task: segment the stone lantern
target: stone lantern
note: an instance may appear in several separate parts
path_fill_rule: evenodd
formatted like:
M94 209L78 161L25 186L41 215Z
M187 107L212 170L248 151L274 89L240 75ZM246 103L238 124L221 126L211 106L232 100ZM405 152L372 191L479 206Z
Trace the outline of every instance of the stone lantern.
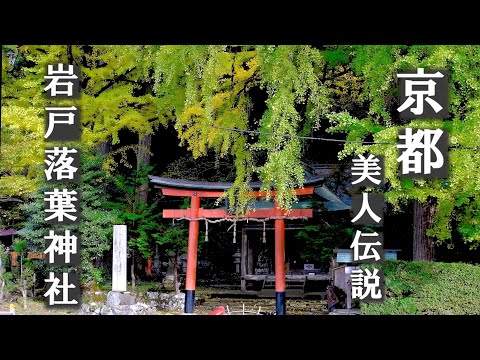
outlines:
M235 268L235 272L236 274L240 274L241 257L241 253L238 249L236 253L232 255L234 262Z

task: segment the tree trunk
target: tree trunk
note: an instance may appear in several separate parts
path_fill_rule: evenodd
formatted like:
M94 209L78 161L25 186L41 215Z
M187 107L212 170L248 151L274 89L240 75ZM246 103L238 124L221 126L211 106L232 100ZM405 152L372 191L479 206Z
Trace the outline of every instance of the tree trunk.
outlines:
M74 61L72 49L72 45L67 45L67 55L69 64L74 64Z
M173 261L172 260L173 272L174 284L175 294L179 294L180 292L180 286L178 276L178 253L175 253L175 255Z
M23 303L24 309L27 309L27 289L25 285L23 285L21 289L23 299Z
M132 291L134 290L136 285L135 278L135 257L133 253L131 257L132 258L130 270L131 274L131 279Z
M35 298L36 286L36 273L34 272L32 276L33 276L33 280L31 296L33 298Z
M147 276L152 276L152 258L148 258L147 261L147 265L145 269L145 272Z
M96 149L98 154L105 155L105 159L107 158L111 148L112 140L111 136L109 136L106 140L98 144ZM92 265L95 268L105 268L105 264L107 262L103 260L103 255L99 257L97 257L89 260ZM100 165L100 169L102 169L103 165L104 164Z
M111 144L111 137L108 138L108 139L103 142L99 143L97 147L97 152L101 154L106 155L110 152Z
M24 309L27 309L27 294L26 279L24 279L23 274L23 251L21 252L20 269L20 287L23 299Z
M150 157L151 139L151 135L143 135L139 134L139 139L137 152L136 156L137 164L137 170L139 170L150 165ZM137 203L139 202L147 204L148 200L148 189L149 185L148 180L144 182L146 183L139 184L136 189L135 198L135 208L137 208Z
M3 299L4 290L5 286L5 282L2 278L2 280L0 280L0 303L2 303Z
M413 260L433 261L435 253L435 245L434 238L427 236L426 231L433 227L433 220L436 213L436 205L432 203L422 205L418 200L414 200L413 227Z
M139 135L139 140L137 154L137 169L149 166L150 164L150 157L151 139L151 135L144 135L146 136ZM138 199L146 203L148 199L148 192L147 194L148 186L148 182L140 185L137 190Z
M3 278L5 272L3 268L2 259L0 256L0 278L1 276L0 283L0 304L3 300L3 293L5 285L5 281Z

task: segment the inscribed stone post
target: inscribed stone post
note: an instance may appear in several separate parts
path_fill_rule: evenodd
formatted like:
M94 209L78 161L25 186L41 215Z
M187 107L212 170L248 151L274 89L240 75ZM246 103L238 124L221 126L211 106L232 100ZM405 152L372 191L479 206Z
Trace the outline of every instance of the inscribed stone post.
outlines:
M116 291L123 292L127 290L127 225L114 225L113 242L113 255L112 278L112 291Z

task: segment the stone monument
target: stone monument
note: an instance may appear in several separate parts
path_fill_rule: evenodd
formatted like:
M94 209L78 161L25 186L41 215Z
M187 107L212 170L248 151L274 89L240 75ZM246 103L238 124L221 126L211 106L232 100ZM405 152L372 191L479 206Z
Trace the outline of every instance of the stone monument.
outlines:
M114 225L113 240L113 255L112 278L112 291L125 292L127 289L127 225Z

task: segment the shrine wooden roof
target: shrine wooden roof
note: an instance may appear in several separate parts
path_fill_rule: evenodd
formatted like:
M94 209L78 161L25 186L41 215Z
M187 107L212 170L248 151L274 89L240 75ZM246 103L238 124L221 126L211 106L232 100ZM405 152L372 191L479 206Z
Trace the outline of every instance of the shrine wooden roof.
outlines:
M13 229L0 229L0 236L7 236L16 235L17 233L17 231Z
M197 181L178 179L174 179L150 175L149 176L150 182L156 186L161 187L166 187L184 189L195 190L199 190L226 191L232 187L233 183L229 182L213 182ZM324 176L313 176L311 177L307 177L303 185L305 187L320 186L324 181ZM251 182L250 187L254 190L259 190L262 185L262 182Z
M178 179L174 179L150 175L148 176L150 181L155 187L162 188L168 188L183 189L203 191L227 191L233 184L229 182L213 182L197 181ZM316 176L307 176L303 187L314 187L314 193L323 199L325 208L329 211L338 211L350 209L350 206L343 201L323 184L324 180L324 176L314 175ZM308 200L301 200L293 206L300 209L309 207L310 203ZM264 200L259 200L254 207L263 208L268 208L273 206L273 204L267 204ZM250 187L254 190L259 190L262 184L261 182L251 182Z

